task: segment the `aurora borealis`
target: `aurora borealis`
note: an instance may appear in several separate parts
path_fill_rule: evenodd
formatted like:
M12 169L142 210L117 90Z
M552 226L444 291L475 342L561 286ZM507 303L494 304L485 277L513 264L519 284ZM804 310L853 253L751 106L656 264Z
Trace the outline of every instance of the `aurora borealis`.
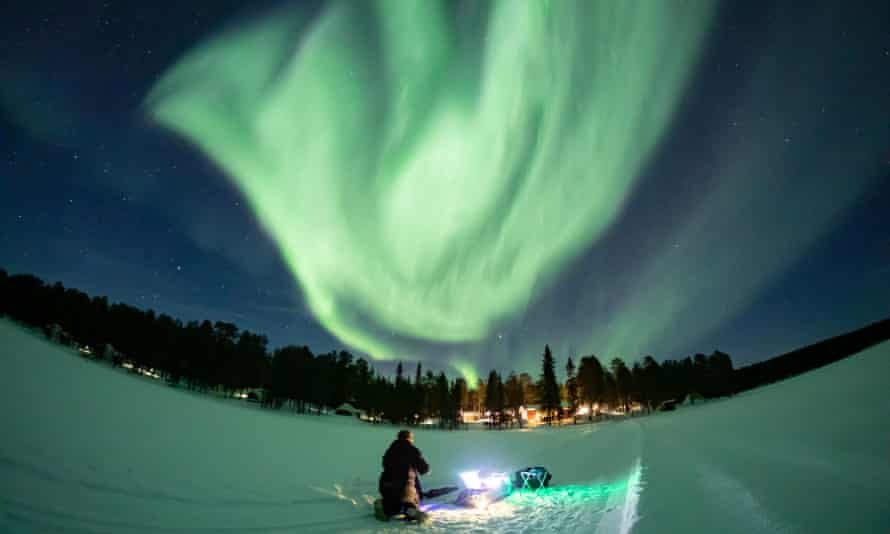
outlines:
M890 64L885 5L786 6L719 2L267 1L246 10L237 2L162 5L155 11L109 1L87 8L34 5L5 20L8 51L0 69L0 112L8 153L0 268L27 271L188 319L225 319L270 335L273 344L309 344L318 352L342 347L379 361L384 370L398 359L474 378L492 368L535 371L545 342L562 362L570 355L679 357L720 348L745 364L887 316L890 222L883 216L890 165L890 98L885 92Z
M199 144L236 182L277 244L305 293L312 312L340 340L379 359L409 357L387 334L445 343L477 342L491 335L496 325L523 312L529 301L559 273L564 264L603 233L620 210L653 146L658 142L684 88L709 19L710 3L692 2L679 9L667 4L618 4L582 2L481 4L461 14L435 3L380 2L361 4L343 2L333 4L302 33L293 30L302 20L289 12L278 13L227 33L194 51L162 78L147 99L153 117Z

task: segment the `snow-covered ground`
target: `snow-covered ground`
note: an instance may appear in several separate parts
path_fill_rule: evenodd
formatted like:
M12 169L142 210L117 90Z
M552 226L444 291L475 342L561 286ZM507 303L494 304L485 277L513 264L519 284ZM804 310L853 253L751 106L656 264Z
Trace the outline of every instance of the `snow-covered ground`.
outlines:
M371 515L381 455L397 430L338 417L295 416L181 391L149 379L138 378L80 358L6 322L0 320L0 532L198 533L227 532L391 532L421 529L430 531L704 533L801 532L890 532L890 344L886 343L835 364L731 399L629 421L526 431L416 431L416 441L433 467L425 486L452 485L461 470L472 468L508 469L530 465L547 465L559 487L538 495L516 495L484 511L444 510L425 526L377 522Z

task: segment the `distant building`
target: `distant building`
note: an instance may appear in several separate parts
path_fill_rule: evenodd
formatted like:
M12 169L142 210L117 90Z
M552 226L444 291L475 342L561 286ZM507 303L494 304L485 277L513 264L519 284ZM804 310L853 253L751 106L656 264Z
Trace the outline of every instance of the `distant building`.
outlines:
M473 423L479 421L483 416L479 411L469 410L462 410L459 414L463 422L469 423Z
M541 421L540 416L541 408L540 404L530 404L524 408L520 408L520 416L530 425L538 425Z
M259 403L263 401L265 394L264 388L255 387L251 388L246 388L238 390L231 394L234 398L247 400L249 402L255 402Z
M363 410L359 410L349 403L343 403L335 409L335 414L338 415L348 416L352 416L360 418L364 418L365 414Z

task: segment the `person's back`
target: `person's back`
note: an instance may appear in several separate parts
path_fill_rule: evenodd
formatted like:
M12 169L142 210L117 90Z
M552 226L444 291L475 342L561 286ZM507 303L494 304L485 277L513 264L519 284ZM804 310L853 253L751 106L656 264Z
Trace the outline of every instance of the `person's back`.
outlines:
M418 510L421 494L420 484L418 476L429 472L429 466L418 449L413 445L413 436L410 431L403 430L399 432L397 439L390 445L383 457L383 472L380 477L379 488L382 498L382 512L387 516L393 515L404 512L411 517L416 517Z

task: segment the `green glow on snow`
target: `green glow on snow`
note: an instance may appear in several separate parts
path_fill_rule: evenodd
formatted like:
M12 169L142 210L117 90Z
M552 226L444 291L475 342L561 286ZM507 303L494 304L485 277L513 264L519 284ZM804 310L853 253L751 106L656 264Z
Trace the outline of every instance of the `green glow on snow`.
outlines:
M571 485L543 488L538 490L522 489L514 490L506 499L509 503L520 505L531 504L538 500L545 500L555 504L563 505L567 504L599 501L613 493L623 491L627 486L626 481L613 484L589 485Z
M542 500L549 505L563 509L574 504L582 504L601 501L615 494L641 491L639 486L642 475L642 467L638 462L631 471L627 478L608 483L584 485L561 485L534 490L530 489L514 489L505 500L509 503L515 505L540 505Z
M343 342L378 359L403 357L397 337L447 344L484 340L498 323L519 315L571 258L595 241L618 215L640 171L665 130L685 86L712 11L711 2L584 2L500 2L473 4L389 1L333 3L311 22L291 8L237 27L198 47L165 73L148 96L147 105L154 119L195 143L230 175L280 249L319 322ZM461 362L464 377L477 376L471 363Z

